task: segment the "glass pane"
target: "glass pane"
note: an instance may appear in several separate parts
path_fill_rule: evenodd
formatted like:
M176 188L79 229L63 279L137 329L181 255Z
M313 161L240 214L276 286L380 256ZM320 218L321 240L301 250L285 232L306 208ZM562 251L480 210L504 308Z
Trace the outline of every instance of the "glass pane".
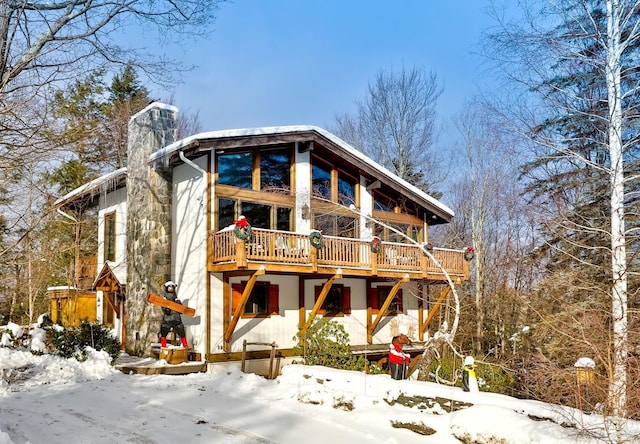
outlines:
M357 226L358 224L356 218L347 216L337 216L336 219L337 236L349 238L357 238L358 234Z
M337 231L335 226L336 220L335 216L323 214L319 214L314 216L314 229L322 231L323 235L333 236L337 236Z
M220 198L218 201L218 223L217 230L220 230L233 224L235 217L235 213L236 201L232 199Z
M389 212L393 212L393 207L394 209L395 203L391 199L378 193L374 193L374 209L377 210Z
M278 207L277 210L277 225L276 229L282 231L291 231L292 227L291 226L291 208L283 207Z
M317 164L312 164L312 190L313 196L323 198L330 200L331 198L331 173L329 169Z
M356 186L355 182L352 178L343 175L339 175L338 182L338 202L343 205L348 206L352 204L355 205L356 203Z
M249 202L241 202L241 214L246 217L250 225L254 228L258 228L271 229L271 211L272 207L269 205L260 204Z
M115 213L110 213L104 215L104 261L115 261Z
M327 314L337 314L342 312L342 287L332 287L329 291L325 299L323 306Z
M264 151L261 153L260 168L260 182L261 190L276 192L285 192L288 194L290 190L290 179L291 157L289 149L279 149L275 150Z
M267 314L268 290L267 292L268 286L266 285L256 284L253 289L245 305L245 314Z
M246 153L239 153L220 155L218 157L218 184L234 186L242 188L251 189L252 187L253 159L253 155L250 151Z

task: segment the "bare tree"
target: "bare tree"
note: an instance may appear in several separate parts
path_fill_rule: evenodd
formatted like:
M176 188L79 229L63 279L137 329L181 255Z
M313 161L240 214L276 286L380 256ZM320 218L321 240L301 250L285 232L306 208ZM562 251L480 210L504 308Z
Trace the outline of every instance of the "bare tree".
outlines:
M198 36L207 31L207 26L215 20L214 15L221 0L188 0L147 2L142 0L120 1L95 1L79 0L51 2L0 0L0 122L0 169L6 171L15 168L34 145L48 113L46 105L49 86L59 85L75 78L78 74L102 67L131 64L144 70L156 80L170 81L180 64L163 58L150 56L141 48L124 48L115 43L114 36L123 29L134 26L147 29L155 27L168 40L181 35Z
M436 74L420 68L403 69L397 73L381 70L369 86L367 97L363 100L356 101L357 112L354 116L346 114L337 117L337 134L400 177L428 192L433 192L434 185L441 180L443 168L440 160L433 148L435 140L436 104L442 90L438 83Z

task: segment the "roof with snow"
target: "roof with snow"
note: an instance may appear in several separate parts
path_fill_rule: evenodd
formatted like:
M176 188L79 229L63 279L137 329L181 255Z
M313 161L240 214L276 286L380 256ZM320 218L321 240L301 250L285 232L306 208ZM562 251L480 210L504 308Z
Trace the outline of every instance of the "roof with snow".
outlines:
M220 130L195 134L170 144L150 154L149 162L160 167L182 163L180 153L191 158L197 157L201 152L238 148L260 144L266 140L280 140L291 141L316 140L324 147L342 158L345 162L356 166L364 173L390 187L400 191L412 200L431 211L442 221L449 222L455 214L451 209L436 199L399 177L335 135L317 126L297 125L269 127ZM106 188L125 186L118 179L127 177L125 167L82 186L56 201L56 205L60 207L76 199L93 197Z

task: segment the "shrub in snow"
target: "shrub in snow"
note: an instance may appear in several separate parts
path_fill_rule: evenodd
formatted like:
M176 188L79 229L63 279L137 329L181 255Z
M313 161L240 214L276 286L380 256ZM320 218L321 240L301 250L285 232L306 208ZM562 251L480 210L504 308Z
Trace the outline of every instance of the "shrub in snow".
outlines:
M336 322L322 318L315 321L308 329L302 337L298 333L293 339L299 344L293 349L293 353L303 356L307 365L319 365L339 369L364 371L366 367L367 362L365 358L361 356L352 356L349 344L349 336L342 325Z
M55 329L51 330L51 342L55 349L52 353L65 358L75 358L79 361L85 361L87 358L87 347L107 352L114 362L120 354L120 345L118 339L113 336L111 330L97 323L83 322L79 328L75 328Z

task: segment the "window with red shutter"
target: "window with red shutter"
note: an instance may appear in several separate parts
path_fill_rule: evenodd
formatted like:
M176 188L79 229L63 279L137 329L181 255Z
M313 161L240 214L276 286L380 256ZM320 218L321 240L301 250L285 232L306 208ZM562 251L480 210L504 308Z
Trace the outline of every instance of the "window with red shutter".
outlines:
M320 314L327 316L333 316L343 314L351 314L351 296L350 287L345 287L340 284L333 284L329 291L320 310ZM314 289L315 296L315 300L317 300L323 287L317 285Z
M250 317L274 315L279 315L279 286L265 282L256 282L241 313L243 317ZM234 313L241 299L242 295L248 281L244 281L239 284L232 284L232 313Z

